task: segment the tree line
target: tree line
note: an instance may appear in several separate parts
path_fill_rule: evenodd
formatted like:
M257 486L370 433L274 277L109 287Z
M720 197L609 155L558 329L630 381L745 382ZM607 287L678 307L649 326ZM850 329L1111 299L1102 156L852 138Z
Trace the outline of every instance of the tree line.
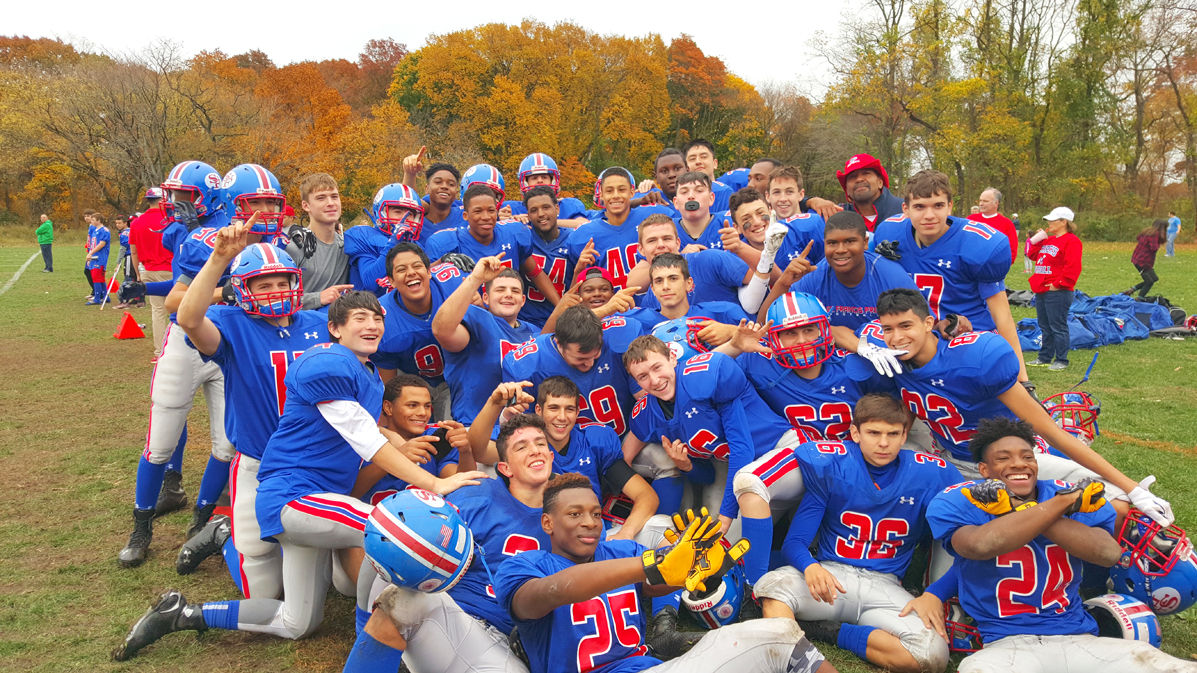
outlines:
M161 41L122 55L88 52L57 40L0 36L0 207L12 219L47 210L66 222L89 206L119 212L137 209L142 191L179 161L198 157L223 170L249 160L271 168L293 195L303 174L323 170L338 178L349 213L358 212L379 185L400 180L401 157L427 144L430 158L464 167L485 160L509 177L509 194L518 197L515 170L526 153L543 150L559 160L566 194L588 199L596 173L611 165L625 165L639 177L649 176L658 150L702 137L714 143L722 169L748 165L765 155L800 167L809 193L835 198L842 194L833 174L847 156L866 151L882 159L896 187L917 170L933 166L952 177L959 215L989 185L1005 193L1004 211L1045 209L1061 202L1090 215L1094 237L1125 238L1148 218L1171 208L1190 218L1197 209L1197 60L1190 36L1197 27L1197 0L864 0L860 10L833 35L815 34L810 43L830 61L833 80L820 101L786 84L751 85L689 38L600 36L572 23L489 24L433 37L414 52L390 39L370 40L355 62L345 59L277 65L259 50L235 55L210 50L186 59L177 44ZM794 71L805 67L800 58L765 46L763 58L794 58Z

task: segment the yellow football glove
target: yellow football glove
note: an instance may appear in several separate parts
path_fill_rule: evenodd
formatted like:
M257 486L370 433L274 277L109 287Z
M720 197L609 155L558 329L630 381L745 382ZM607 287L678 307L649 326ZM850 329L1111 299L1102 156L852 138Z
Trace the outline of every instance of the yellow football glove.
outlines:
M997 479L988 479L988 480L961 488L961 492L973 505L991 515L999 516L1009 513L1014 510L1009 495L1003 482Z
M1106 502L1104 495L1105 486L1103 482L1089 478L1085 478L1067 488L1058 491L1056 495L1079 493L1075 502L1065 511L1065 515L1070 515L1079 512L1086 513L1093 512L1101 508Z
M675 526L687 521L680 535L670 539L674 546L667 548L646 550L641 556L648 585L685 586L687 578L695 564L717 544L722 535L718 521L711 518L704 508L698 517L691 511L687 511L685 520L678 514L674 515Z
M750 547L749 539L742 539L726 549L722 542L718 542L699 558L687 577L685 583L686 589L695 595L705 595L709 586L713 590L719 586L721 579L746 553Z

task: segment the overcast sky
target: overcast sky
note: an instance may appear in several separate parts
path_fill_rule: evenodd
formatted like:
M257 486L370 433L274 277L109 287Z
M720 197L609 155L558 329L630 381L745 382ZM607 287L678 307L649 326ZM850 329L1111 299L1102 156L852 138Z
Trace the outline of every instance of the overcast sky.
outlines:
M163 37L181 44L187 56L202 50L220 49L230 54L259 49L280 65L298 61L343 58L354 60L368 39L390 37L414 50L425 44L427 37L492 22L515 23L526 17L550 24L568 20L599 33L639 36L657 32L667 43L681 33L691 34L705 54L719 56L731 71L754 84L793 82L803 93L819 98L830 82L829 69L815 38L818 31L834 38L845 15L860 7L860 1L834 2L803 0L787 3L779 11L773 3L760 2L742 6L733 1L663 2L483 2L476 0L391 0L349 0L319 3L325 10L303 9L318 3L263 0L256 2L203 1L181 3L120 0L113 2L53 1L9 3L0 22L2 34L57 38L98 51L122 53ZM518 6L537 7L519 12Z

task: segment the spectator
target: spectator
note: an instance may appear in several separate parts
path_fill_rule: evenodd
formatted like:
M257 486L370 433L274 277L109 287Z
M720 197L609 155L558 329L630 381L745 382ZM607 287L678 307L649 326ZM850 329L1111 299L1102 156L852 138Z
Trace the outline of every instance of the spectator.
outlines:
M837 170L836 176L844 190L846 201L838 205L829 200L813 196L805 198L801 204L803 212L816 211L826 220L834 213L844 209L858 212L864 219L869 232L873 232L879 223L892 216L902 214L902 199L889 192L889 177L879 159L867 154L856 154L846 161L843 170Z
M341 294L354 288L349 282L349 257L344 251L344 235L339 229L342 207L338 184L330 174L316 173L305 177L300 185L301 207L308 216L308 227L289 225L285 230L292 240L285 249L303 272L304 290L302 309L315 310L330 304ZM294 212L290 205L284 209L284 224L294 217L286 214Z
M172 280L173 252L163 244L163 234L172 220L167 217L162 205L163 191L157 187L148 189L145 195L148 207L144 213L131 221L129 229L130 252L133 265L138 271L138 277L143 282L148 283ZM169 313L165 307L165 296L149 294L147 298L151 308L151 322L154 339L154 361L160 355L169 324Z
M1160 218L1140 232L1137 238L1137 244L1131 256L1131 262L1140 274L1142 281L1123 293L1129 296L1138 290L1140 298L1144 298L1153 286L1159 279L1154 270L1155 259L1159 248L1168 238L1167 230L1169 225L1168 221Z
M40 214L40 223L35 232L37 236L44 264L43 272L48 273L53 273L52 242L53 244L53 223L46 214Z
M1166 257L1174 257L1174 244L1181 228L1181 221L1174 211L1169 211L1166 247Z
M1047 231L1041 229L1028 240L1027 254L1035 259L1034 273L1028 281L1034 294L1038 321L1042 334L1042 346L1037 359L1027 364L1035 366L1047 366L1055 372L1068 367L1068 352L1070 345L1068 315L1074 296L1075 286L1082 269L1082 244L1075 235L1074 212L1066 207L1057 207L1044 217L1047 222Z
M1018 240L1017 230L1013 221L1007 218L999 212L1002 196L1000 191L993 187L989 187L982 191L978 199L977 208L968 216L969 220L980 222L988 225L992 228L1005 235L1010 242L1011 252L1011 265L1017 260Z

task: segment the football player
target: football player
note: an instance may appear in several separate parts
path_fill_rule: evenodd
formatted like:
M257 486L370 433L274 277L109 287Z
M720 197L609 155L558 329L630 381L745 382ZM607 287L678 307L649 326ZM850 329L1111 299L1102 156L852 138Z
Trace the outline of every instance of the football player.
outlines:
M478 558L448 593L424 593L414 589L389 585L380 594L349 659L367 652L391 662L404 657L415 671L467 670L482 673L518 673L527 669L507 644L513 626L510 615L495 599L500 588L493 576L520 554L548 547L549 536L538 525L546 485L550 479L554 452L547 440L543 420L521 413L503 424L496 442L500 460L497 467L507 480L485 480L477 486L460 489L449 499L474 535Z
M375 422L381 408L383 385L368 357L375 351L384 327L381 305L371 293L357 291L340 296L329 309L328 328L333 342L314 346L293 361L286 378L287 396L279 426L267 443L259 473L260 482L256 510L263 539L277 539L282 547L284 600L258 598L190 604L176 591L167 592L131 629L123 644L113 651L113 659L126 660L170 632L216 628L257 632L295 639L308 635L322 622L324 599L331 577L331 558L335 549L345 560L360 552L365 521L373 507L347 495L354 485L360 460L369 460L410 484L443 494L486 477L480 472L463 472L441 480L416 466L381 434ZM353 564L343 560L344 568L353 569ZM367 599L359 594L359 608ZM365 572L375 574L368 564Z
M374 195L368 214L373 226L351 227L344 235L344 250L350 261L350 278L354 288L369 291L380 297L392 289L390 268L387 262L389 252L396 243L416 241L420 238L423 225L424 205L415 190L405 184L393 183L381 187Z
M444 378L444 355L431 330L431 323L436 311L462 281L462 273L455 265L443 263L432 265L423 250L415 243L402 241L388 251L384 260L389 276L387 284L395 288L380 299L385 311L387 328L372 359L378 367L381 378L386 382L398 371L421 376L433 388L434 418L441 420L451 417L449 388Z
M1028 381L1015 325L1005 293L1005 277L1010 267L1008 241L1003 235L984 224L952 216L952 194L948 176L938 171L924 170L911 177L906 186L902 217L891 218L877 225L872 247L903 267L926 296L933 315L942 318L954 313L966 317L972 328L979 331L997 331L1020 358L1019 381Z
M559 214L563 226L574 228L589 221L591 213L579 199L571 197L560 197L561 174L556 162L546 154L537 152L528 155L521 162L517 174L520 188L525 200L510 203L512 216L530 215L525 198L533 188L540 186L549 188L555 198L558 198Z
M459 171L449 163L434 163L425 170L426 192L426 209L424 223L418 242L421 246L426 246L429 238L437 232L447 229L467 226L460 205L457 203L461 176Z
M678 178L674 204L679 214L674 220L678 227L678 234L683 252L694 252L698 250L721 247L720 229L728 225L728 211L713 211L714 195L712 191L712 180L707 174L699 171L689 171Z
M638 247L638 226L647 217L656 213L668 214L667 210L657 205L632 207L634 180L630 171L621 167L610 167L601 172L598 179L599 192L603 203L603 212L590 222L581 226L571 235L569 243L570 258L576 268L580 269L595 265L607 270L616 289L622 289L628 285L628 272L635 266Z
M985 647L964 659L957 669L962 673L1089 673L1096 670L1115 671L1178 672L1196 670L1197 664L1173 658L1143 641L1097 637L1098 625L1083 607L1079 590L1084 562L1109 567L1118 561L1122 550L1113 537L1115 513L1105 500L1101 483L1087 480L1076 483L1040 480L1034 432L1028 424L1005 417L983 420L969 442L981 479L952 486L934 498L926 512L932 533L955 558L961 607L977 622Z
M738 304L723 301L691 302L689 296L695 292L695 281L690 275L687 260L681 255L674 253L662 253L654 257L650 267L651 291L658 309L644 307L632 309L623 313L625 317L639 321L650 331L659 323L681 317L702 317L714 322L706 322L698 338L717 346L729 340L737 324L748 316Z
M107 299L106 268L110 250L111 236L109 229L104 224L103 215L93 210L88 210L82 215L89 226L85 246L86 253L84 263L84 269L92 284L93 292L85 305L98 305Z
M720 212L728 210L730 197L734 190L715 179L715 172L718 168L718 161L715 156L714 146L708 141L704 139L695 139L686 145L682 151L686 166L686 170L692 172L696 171L706 174L711 181L710 191L714 198L714 202L710 209L714 212ZM681 181L679 177L678 188L680 192ZM677 204L676 197L674 197L675 207Z
M574 267L570 260L568 243L573 231L559 226L560 203L552 188L540 184L524 192L524 202L531 231L531 246L529 256L545 275L559 296L564 293L573 276ZM548 317L553 311L553 303L535 288L529 288L527 299L519 317L539 325L544 325Z
M1044 440L1072 460L1045 455L1039 457L1040 469L1054 478L1078 480L1100 475L1115 498L1127 497L1131 504L1165 526L1173 522L1170 504L1147 490L1155 480L1152 475L1137 484L1079 439L1059 427L1017 379L1021 360L999 335L988 332L970 332L949 340L941 339L932 331L935 321L922 294L909 288L885 291L878 297L877 308L885 342L890 348L902 352L897 356L905 365L894 378L901 391L901 399L916 416L928 423L941 456L954 464L965 478L977 478L980 469L967 446L982 419L994 417L1019 418L1027 421Z
M189 538L205 525L228 481L233 448L225 433L223 373L215 362L203 362L196 350L186 346L184 330L172 323L151 380L151 409L146 444L137 468L134 509L134 529L127 544L118 554L118 562L124 567L134 567L144 562L152 536L152 521L159 503L160 492L172 493L182 501L181 474L176 470L168 470L177 454L181 463L181 447L185 442L186 419L198 388L203 387L208 407L212 450L197 496ZM280 234L285 197L275 175L257 164L240 164L223 178L222 200L228 213L238 221L247 221L256 213L258 218L247 234L247 242L254 243ZM219 229L199 228L187 234L172 261L174 284L164 301L165 309L173 313L177 310L190 285L207 262L219 233ZM223 289L213 289L209 303L224 301ZM221 282L227 275L227 269L222 268Z
M432 335L440 345L445 357L445 377L449 385L453 419L474 421L490 393L501 380L503 357L539 332L539 327L520 321L517 317L525 301L522 280L518 272L504 266L500 256L482 257L471 272L437 310L431 324ZM482 300L486 308L470 305L480 288L483 289Z
M802 212L800 205L804 195L803 178L800 170L793 166L784 166L774 170L770 175L766 197L769 205L776 215L779 221L785 224L791 232L782 248L778 263L786 263L798 256L808 243L813 242L810 252L806 255L811 264L816 264L823 259L824 253L823 239L825 226L824 220L816 211Z
M615 316L602 320L587 306L574 305L563 312L553 333L539 335L503 357L503 381L528 381L533 384L528 393L535 398L537 385L548 377L556 375L567 376L578 385L580 392L580 415L608 425L619 434L625 433L633 402L630 381L621 361L621 356L633 339L641 334L642 328L638 322Z
M854 409L850 441L806 443L799 447L775 469L801 469L807 489L796 511L782 549L787 564L764 575L754 587L765 617L780 616L820 623L808 629L808 634L834 643L887 670L912 673L944 671L949 652L944 629L943 601L955 593L957 577L949 573L916 600L900 585L918 544L927 534L925 511L932 498L945 488L962 481L957 470L936 456L902 449L911 418L899 401L888 395L870 394L860 398ZM818 547L815 555L809 551L812 543Z
M741 670L804 673L834 671L794 623L784 620L761 620L710 630L689 653L666 663L650 655L645 640L644 606L640 594L660 595L687 584L687 574L696 585L714 581L725 568L722 562L711 563L706 556L732 558L717 541L718 527L706 516L697 517L685 528L673 548L652 551L630 540L601 541L601 506L586 477L572 472L555 478L544 492L541 526L551 539L551 550L530 551L504 563L495 580L499 600L519 627L520 639L534 673L567 670L636 671Z
M663 206L673 218L680 215L673 203L677 188L677 180L687 169L682 151L676 148L668 147L660 151L655 158L653 178L644 180L638 185L633 205L647 205L654 204Z

